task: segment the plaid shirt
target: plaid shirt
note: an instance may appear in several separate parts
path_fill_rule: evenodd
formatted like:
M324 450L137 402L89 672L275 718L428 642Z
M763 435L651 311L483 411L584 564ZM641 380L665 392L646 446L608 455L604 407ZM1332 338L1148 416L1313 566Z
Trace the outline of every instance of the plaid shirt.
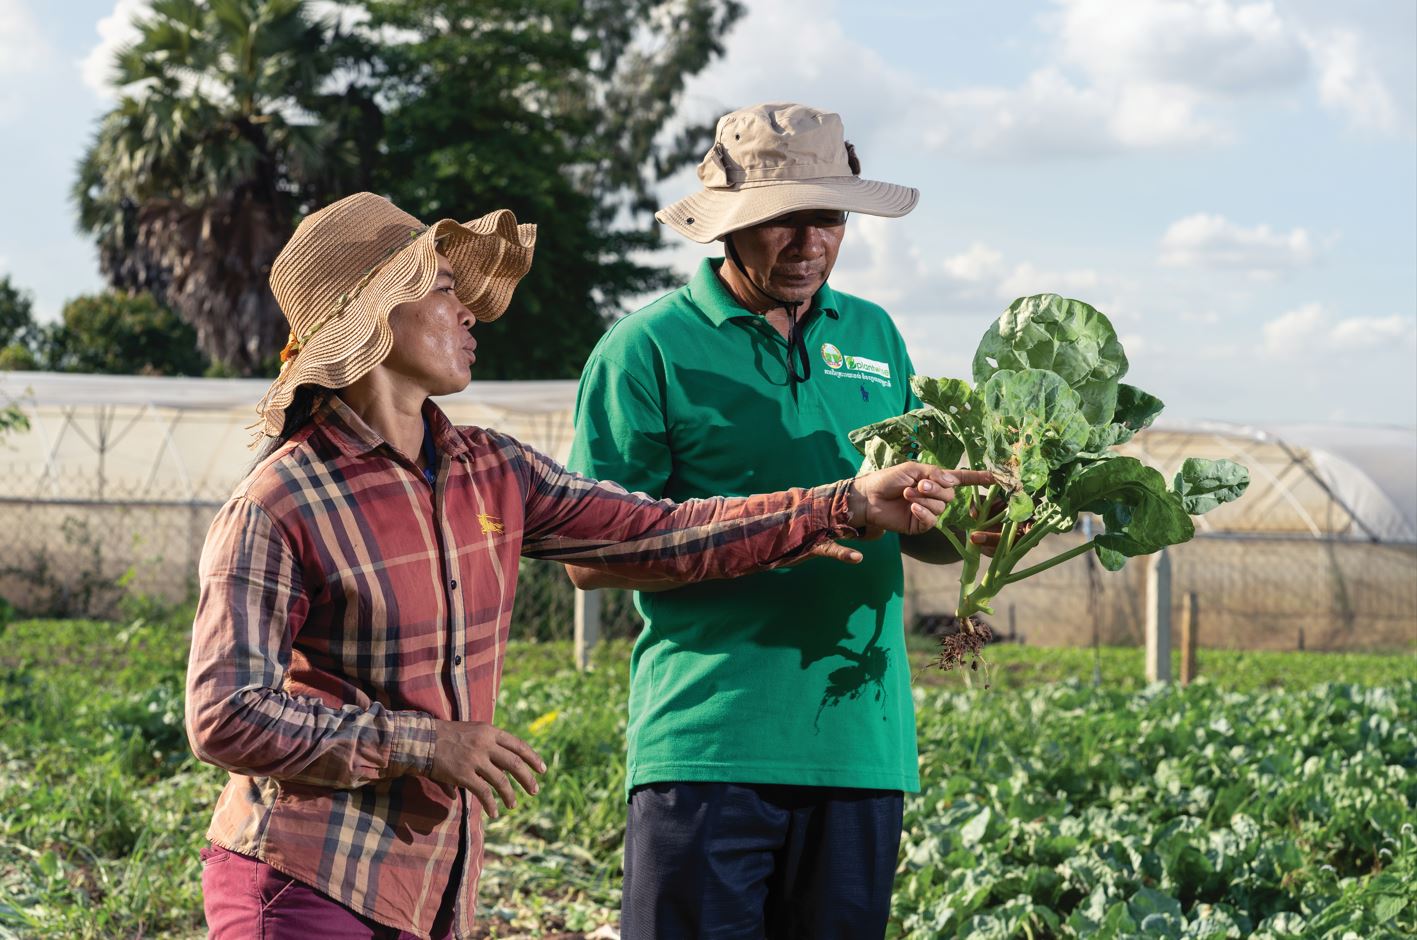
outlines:
M432 403L425 406L438 456L434 485L335 397L243 481L212 523L200 565L200 593L187 680L187 728L196 755L231 772L207 835L213 843L260 859L380 923L427 936L460 851L465 854L453 925L458 937L471 933L482 854L480 805L465 792L432 781L435 719L492 722L515 594L519 555L689 580L735 576L793 561L827 538L853 536L844 484L739 499L659 501L571 473L535 450L493 430L453 427Z

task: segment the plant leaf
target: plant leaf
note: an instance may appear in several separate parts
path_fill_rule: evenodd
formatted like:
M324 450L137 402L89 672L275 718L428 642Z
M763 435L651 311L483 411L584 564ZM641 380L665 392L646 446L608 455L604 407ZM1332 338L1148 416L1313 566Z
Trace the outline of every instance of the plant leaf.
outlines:
M1119 570L1128 557L1150 554L1167 546L1191 540L1195 529L1178 496L1168 490L1162 474L1131 457L1120 457L1091 464L1068 481L1063 498L1072 511L1086 511L1100 514L1106 531L1096 538L1098 558L1108 570Z
M1173 486L1185 511L1193 515L1203 514L1242 495L1251 481L1247 467L1228 460L1211 460L1199 458L1187 458L1175 476Z
M1087 453L1104 454L1109 447L1128 442L1139 431L1149 427L1164 408L1164 404L1157 398L1131 385L1120 383L1117 390L1116 406L1110 424L1093 427L1086 449Z
M1013 494L1008 501L1007 518L1013 522L1023 522L1027 520L1034 514L1035 508L1034 499L1026 492L1020 491Z
M1016 299L982 337L972 363L975 382L981 385L999 370L1044 369L1057 373L1082 399L1083 411L1091 425L1106 425L1112 421L1118 398L1118 384L1129 365L1111 322L1091 305L1054 294L1039 294Z
M1051 470L1070 461L1086 443L1091 428L1082 412L1079 396L1058 375L1044 370L1028 369L1019 371L1001 370L987 380L980 396L986 467L1030 494L1045 487Z
M910 460L917 460L950 469L956 468L964 451L964 445L951 434L938 412L927 406L853 430L848 436L852 444L872 461L889 459L889 463L877 463L870 469L877 469ZM883 450L873 441L880 441L889 450Z

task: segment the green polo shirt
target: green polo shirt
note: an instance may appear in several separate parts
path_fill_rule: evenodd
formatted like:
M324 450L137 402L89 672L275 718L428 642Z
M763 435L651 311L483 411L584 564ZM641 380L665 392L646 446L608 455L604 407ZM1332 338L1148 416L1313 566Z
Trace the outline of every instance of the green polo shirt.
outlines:
M858 566L816 557L792 568L635 596L646 625L632 652L628 736L628 787L662 781L712 781L919 790L914 714L902 623L903 576L897 535L853 543L865 557ZM855 475L862 458L847 440L850 430L916 407L908 383L912 368L902 339L883 308L823 285L804 320L811 376L793 388L788 379L787 342L761 317L739 307L715 275L722 258L703 262L689 284L616 323L599 342L581 375L570 469L674 501L718 495L745 495L829 482Z

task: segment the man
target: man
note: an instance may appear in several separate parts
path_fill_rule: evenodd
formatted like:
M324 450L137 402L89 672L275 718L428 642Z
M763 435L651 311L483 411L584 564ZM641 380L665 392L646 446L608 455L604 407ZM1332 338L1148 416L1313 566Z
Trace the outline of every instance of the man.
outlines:
M854 543L865 560L849 570L817 560L724 584L685 586L569 567L578 588L632 587L646 626L632 653L628 737L628 816L621 929L626 940L702 937L880 937L887 920L900 835L903 792L919 790L914 716L902 622L902 550L936 562L955 560L944 538L890 536ZM765 104L734 111L718 121L715 143L698 168L703 190L659 212L656 218L697 242L723 241L725 259L705 260L687 285L614 324L590 357L579 386L571 468L652 496L678 499L779 487L792 480L828 481L856 471L861 458L847 439L851 429L919 407L907 385L913 369L900 334L881 307L827 286L851 212L900 217L916 205L917 190L859 178L860 164L836 114L794 104Z
M272 289L292 327L281 373L260 405L264 431L276 441L216 517L204 547L187 687L187 729L196 755L231 772L210 826L202 878L208 924L214 938L378 938L471 936L482 841L480 809L492 816L516 803L512 780L533 795L546 765L528 745L491 725L521 553L646 576L695 579L729 577L795 560L816 546L840 560L855 561L852 549L830 542L872 524L915 532L932 525L961 476L914 465L832 485L740 500L711 499L675 506L572 474L527 446L491 430L452 427L429 397L463 389L475 358L474 321L498 318L530 263L535 232L503 210L464 225L447 219L428 227L379 196L361 192L304 220L272 266Z

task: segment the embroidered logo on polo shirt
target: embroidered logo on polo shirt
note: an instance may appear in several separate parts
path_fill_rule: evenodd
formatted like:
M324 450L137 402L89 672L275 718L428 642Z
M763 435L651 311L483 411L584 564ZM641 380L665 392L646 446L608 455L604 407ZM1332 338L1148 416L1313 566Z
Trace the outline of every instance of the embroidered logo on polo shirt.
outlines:
M891 383L891 369L889 363L863 356L843 354L838 347L830 343L824 343L820 349L822 359L828 368L827 376L862 378L890 387Z
M478 520L483 534L496 533L500 533L504 532L504 526L502 522L495 517L488 514L478 514Z

